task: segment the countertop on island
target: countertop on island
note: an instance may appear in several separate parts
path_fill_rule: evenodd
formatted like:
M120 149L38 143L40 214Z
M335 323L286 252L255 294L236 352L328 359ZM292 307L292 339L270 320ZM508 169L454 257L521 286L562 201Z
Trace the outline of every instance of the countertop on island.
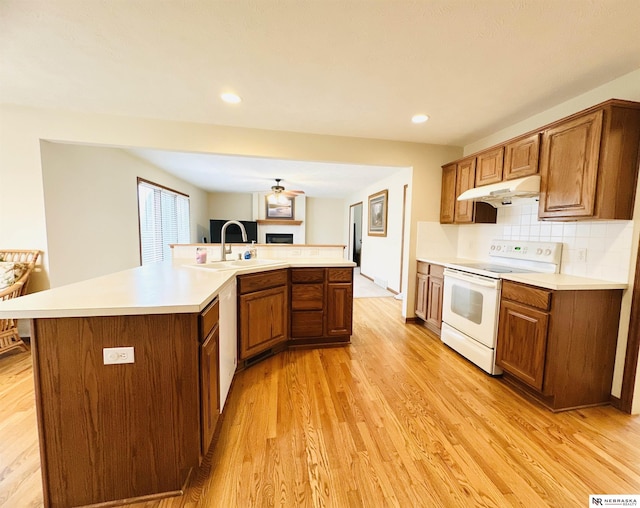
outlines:
M290 267L354 267L356 263L340 258L296 258L281 260L260 260L262 264L242 266L237 268L220 270L212 269L215 264L197 265L190 261L161 262L134 268L47 290L6 301L0 303L0 318L50 318L180 313L196 313L202 311L226 285L232 283L237 275Z

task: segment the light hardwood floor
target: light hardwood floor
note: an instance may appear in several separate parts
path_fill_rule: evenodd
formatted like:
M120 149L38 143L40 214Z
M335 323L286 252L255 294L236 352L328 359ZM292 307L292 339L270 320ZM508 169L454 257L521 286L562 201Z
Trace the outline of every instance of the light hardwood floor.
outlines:
M293 507L371 507L470 506L587 507L589 493L623 494L640 493L640 417L629 416L608 406L555 414L513 393L508 387L466 362L418 325L404 325L399 316L399 302L392 298L369 298L355 301L352 346L341 348L285 351L236 375L215 448L192 478L184 497L134 505L138 508L289 506ZM42 505L30 359L26 353L0 358L0 505L19 508Z

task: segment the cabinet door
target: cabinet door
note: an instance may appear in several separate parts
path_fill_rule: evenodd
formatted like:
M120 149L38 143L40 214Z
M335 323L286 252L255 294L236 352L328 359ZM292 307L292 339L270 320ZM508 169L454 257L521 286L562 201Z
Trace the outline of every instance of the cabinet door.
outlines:
M477 156L476 163L475 187L490 184L502 182L503 173L504 151L504 146L481 153Z
M599 154L603 119L603 110L592 112L547 130L543 134L540 165L541 177L541 191L539 209L539 218L572 217L589 217L594 215L595 209L596 186L598 175Z
M498 341L497 341L496 364L537 390L542 390L546 353L548 321L548 314L532 308L506 300L501 301Z
M201 452L204 457L210 446L214 434L220 411L219 396L219 328L215 327L201 347L200 366L201 396Z
M540 134L537 133L512 141L505 146L505 158L503 172L503 180L509 180L526 176L537 174L539 168L538 164L540 147Z
M429 276L428 281L427 294L428 292L428 302L426 312L426 322L435 328L440 329L442 321L443 286L443 279L439 277Z
M282 286L274 288L241 295L239 300L240 304L240 359L244 360L287 340L288 307L287 288Z
M352 310L353 306L352 287L352 283L331 283L327 285L327 307L326 311L327 327L327 336L346 336L352 334Z
M453 223L454 219L456 191L456 174L457 164L451 164L442 168L441 208L440 215L440 223L447 224Z
M458 163L456 175L456 189L455 196L456 198L465 191L474 187L475 181L476 158L474 157ZM471 223L474 219L474 202L470 201L455 201L454 223Z
M416 290L415 315L426 321L427 318L428 292L428 276L421 273L417 273Z

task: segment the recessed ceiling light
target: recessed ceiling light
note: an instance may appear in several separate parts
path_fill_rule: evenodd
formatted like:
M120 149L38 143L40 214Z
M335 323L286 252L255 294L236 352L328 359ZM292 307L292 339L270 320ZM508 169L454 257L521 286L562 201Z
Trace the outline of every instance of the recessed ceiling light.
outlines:
M237 95L233 93L222 93L220 97L224 102L232 104L236 104L241 102L241 98Z
M424 114L417 114L412 117L412 122L416 124L423 123L429 120L429 116Z

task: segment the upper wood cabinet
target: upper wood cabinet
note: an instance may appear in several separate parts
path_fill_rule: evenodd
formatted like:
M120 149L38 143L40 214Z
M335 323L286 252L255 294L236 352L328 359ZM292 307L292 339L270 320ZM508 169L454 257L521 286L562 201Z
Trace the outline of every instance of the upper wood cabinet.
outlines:
M510 142L505 145L503 179L508 180L519 178L539 173L539 166L538 166L540 146L540 133L535 133L519 138Z
M475 184L475 188L487 184L499 183L503 178L504 147L499 147L484 152L478 155L476 159Z
M547 128L543 133L540 162L541 186L539 218L557 220L596 219L614 219L631 220L632 216L638 169L638 155L640 140L640 104L626 101L611 100L603 104L572 116Z
M441 206L440 217L440 223L445 224L450 224L454 222L454 218L456 198L456 178L457 164L453 163L443 167L442 172Z
M444 224L459 223L496 223L496 209L486 203L477 203L470 201L457 202L457 197L463 192L474 187L476 170L476 156L458 162L443 166L440 223Z
M465 191L474 187L475 180L476 158L472 157L464 160L457 164L455 202L454 222L459 223L469 223L473 222L474 202L470 201L457 201L457 197L461 195Z

